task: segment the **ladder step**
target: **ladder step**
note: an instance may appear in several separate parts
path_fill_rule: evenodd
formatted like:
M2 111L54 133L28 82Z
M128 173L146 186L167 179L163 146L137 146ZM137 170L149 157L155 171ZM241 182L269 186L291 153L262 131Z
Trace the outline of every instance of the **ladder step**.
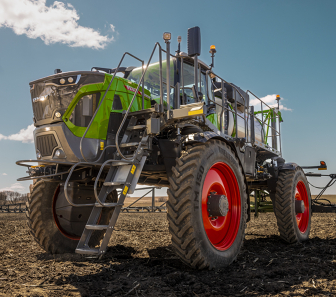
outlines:
M133 163L132 161L128 160L112 160L111 165L111 166L115 166L117 165L114 164L120 164L116 166L119 166L120 165L128 165Z
M95 203L95 207L112 207L123 206L123 204L115 203L104 203L103 206L101 204L97 203Z
M86 247L82 248L76 248L75 252L81 254L98 255L99 253L99 248L93 248Z
M118 182L104 182L103 185L106 186L110 187L111 186L115 186L122 185L122 183Z
M123 143L118 146L122 148L125 147L134 147L139 145L139 143L137 142L132 142L128 143Z
M128 125L127 130L141 130L146 128L146 125L136 125L134 126L129 126Z
M120 166L129 165L136 164L135 162L130 160L131 161L125 161L115 162L110 165L112 166Z
M105 230L110 226L108 225L86 225L85 228L89 230Z

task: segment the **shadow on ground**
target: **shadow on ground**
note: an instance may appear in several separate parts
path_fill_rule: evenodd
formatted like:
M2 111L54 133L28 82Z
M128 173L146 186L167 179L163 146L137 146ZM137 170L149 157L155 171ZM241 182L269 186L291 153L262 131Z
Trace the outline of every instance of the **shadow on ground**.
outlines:
M105 257L100 260L81 259L87 264L112 262L110 265L93 274L82 275L72 274L64 278L60 278L55 282L59 285L71 284L81 290L82 295L89 296L93 293L97 296L122 296L126 294L142 296L213 296L276 295L276 294L293 296L332 295L335 288L335 267L334 258L336 243L336 239L323 239L315 238L302 245L288 245L282 242L278 236L268 236L270 237L247 240L243 249L237 260L230 266L222 270L213 270L195 271L182 263L171 250L171 246L166 246L148 250L149 258L138 258L133 256L135 252L133 248L120 245L109 248Z
M33 240L24 220L20 219L18 215L1 218L0 247L0 296L151 296L287 296L336 296L336 267L334 257L336 253L336 227L334 214L314 215L312 224L311 239L303 244L288 245L278 237L274 214L265 214L248 223L245 243L236 261L225 269L196 271L183 264L172 251L166 218L162 215L133 215L123 214L120 218L106 255L100 259L73 254L53 255L45 253Z

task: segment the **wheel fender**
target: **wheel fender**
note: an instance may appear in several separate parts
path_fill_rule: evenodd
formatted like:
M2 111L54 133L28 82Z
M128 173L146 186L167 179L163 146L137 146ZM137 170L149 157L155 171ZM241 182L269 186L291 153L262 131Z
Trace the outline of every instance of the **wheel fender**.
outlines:
M271 200L274 201L276 189L276 184L278 180L278 174L279 172L288 170L295 171L298 166L299 168L299 165L295 163L284 163L284 159L280 158L278 158L276 159L277 163L277 167L274 168L273 172L271 172L272 176L271 178L267 180L267 185Z
M280 165L279 165L278 169L280 170L278 171L291 170L296 170L297 167L299 167L299 165L295 163L285 163Z
M206 132L201 132L189 134L193 136L188 136L184 141L184 143L188 144L189 143L204 143L214 138L227 142L227 139L216 133L211 131L204 131Z

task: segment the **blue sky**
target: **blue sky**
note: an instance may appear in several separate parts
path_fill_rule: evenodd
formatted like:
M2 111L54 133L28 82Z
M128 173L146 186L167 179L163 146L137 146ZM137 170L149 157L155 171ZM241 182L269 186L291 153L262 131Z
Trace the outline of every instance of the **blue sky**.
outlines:
M223 78L261 97L276 94L281 94L283 104L288 110L283 110L282 137L283 157L289 162L295 162L301 165L313 165L324 159L328 165L328 173L336 172L336 162L335 155L336 139L333 127L335 123L336 97L334 92L336 56L336 0L307 1L282 1L265 0L231 1L161 1L155 0L129 1L93 1L75 0L55 2L51 1L0 0L0 85L1 89L0 128L0 190L9 189L27 192L29 183L17 183L15 179L25 175L25 169L15 165L15 160L35 158L34 145L29 141L32 127L28 128L32 123L32 112L28 82L52 74L56 67L64 71L77 70L88 70L94 66L115 68L125 50L147 60L156 41L163 43L162 32L172 32L172 51L177 49L177 36L182 35L181 49L186 51L187 28L195 26L201 27L202 43L202 60L210 64L209 46L215 43L217 50L214 71ZM322 185L327 179L310 179L314 184ZM134 65L133 61L126 61L125 66ZM331 188L328 193L336 193L336 188Z

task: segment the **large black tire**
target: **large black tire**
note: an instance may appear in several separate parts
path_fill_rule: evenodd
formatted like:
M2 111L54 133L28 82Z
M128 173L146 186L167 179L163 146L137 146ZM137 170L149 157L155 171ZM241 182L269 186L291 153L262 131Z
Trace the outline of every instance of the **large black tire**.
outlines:
M169 230L172 237L172 245L177 255L187 264L192 267L198 269L211 268L221 268L227 266L235 260L242 246L245 235L246 222L247 216L247 197L245 181L242 169L236 156L229 146L222 142L217 140L211 140L206 143L190 146L187 150L183 151L181 157L176 160L176 165L172 170L173 174L169 179L170 185L168 192L169 199L167 203L168 212ZM240 208L231 207L238 218L235 226L233 222L227 230L231 229L236 235L231 238L231 244L225 245L225 240L227 232L216 231L216 236L218 236L219 244L210 238L205 228L205 224L209 224L210 220L208 217L207 209L204 203L207 203L207 195L208 185L210 180L208 175L214 171L219 170L221 175L225 180L225 175L217 168L218 164L230 172L231 172L230 178L235 181L235 189L230 190L230 193L237 193L229 197L239 202ZM224 217L218 217L215 221L228 218L231 214Z
M308 240L311 226L311 195L308 183L305 175L303 171L300 167L297 167L295 171L281 171L279 174L276 186L276 190L274 202L274 210L280 235L280 237L289 243L293 243L302 242ZM295 201L296 199L304 201L305 207L305 212L302 214L297 214L295 210Z
M54 218L53 201L55 195L58 195L59 189L59 182L54 182L41 180L33 183L30 187L30 197L28 198L26 215L27 217L29 229L35 240L40 246L44 250L53 254L72 253L75 251L79 240L65 235L59 228ZM113 213L113 209L104 208L101 217L99 224L108 224L109 220ZM95 231L90 240L89 244L93 246L97 245L104 236L104 231ZM109 196L109 201L117 202L117 194L115 190Z

